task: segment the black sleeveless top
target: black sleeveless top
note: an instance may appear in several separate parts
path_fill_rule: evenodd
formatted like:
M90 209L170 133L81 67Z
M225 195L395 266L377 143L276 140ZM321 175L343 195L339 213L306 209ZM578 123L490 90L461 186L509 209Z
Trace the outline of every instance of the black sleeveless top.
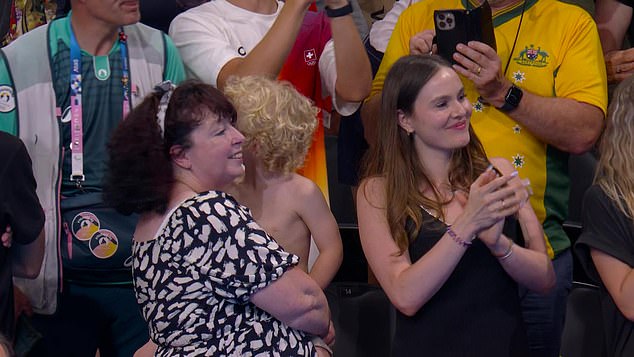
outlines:
M476 238L466 252L446 282L432 298L413 316L409 317L397 311L395 336L392 348L392 356L397 357L409 356L442 357L460 356L515 357L528 356L528 345L520 308L517 284L505 271L483 242ZM430 250L445 233L447 225L423 211L424 222L417 239L410 243L408 251L412 262L415 262ZM504 233L512 238L517 228L514 220L505 222Z

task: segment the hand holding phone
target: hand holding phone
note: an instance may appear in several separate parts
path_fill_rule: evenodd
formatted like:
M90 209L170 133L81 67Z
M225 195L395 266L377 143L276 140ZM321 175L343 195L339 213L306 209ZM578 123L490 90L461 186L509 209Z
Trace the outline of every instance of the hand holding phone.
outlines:
M460 43L466 44L470 41L477 41L485 43L496 50L496 43L492 20L492 15L491 8L486 0L479 7L468 10L459 9L439 10L434 11L434 20L436 36L435 43L437 44L438 54L451 63L456 63L453 59L453 53L456 52L456 45Z

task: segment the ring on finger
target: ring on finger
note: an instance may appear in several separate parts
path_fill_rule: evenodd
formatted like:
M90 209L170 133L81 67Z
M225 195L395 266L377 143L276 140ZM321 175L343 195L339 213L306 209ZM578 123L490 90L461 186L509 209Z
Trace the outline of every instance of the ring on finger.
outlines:
M505 208L505 202L502 198L501 203L501 209L504 210Z
M482 68L481 66L478 66L475 72L477 76L478 75L479 76L481 72Z

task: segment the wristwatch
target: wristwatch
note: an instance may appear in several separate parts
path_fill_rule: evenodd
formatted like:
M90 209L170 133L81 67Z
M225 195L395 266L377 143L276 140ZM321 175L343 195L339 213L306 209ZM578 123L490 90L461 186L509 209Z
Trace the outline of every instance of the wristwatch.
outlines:
M507 92L504 99L504 104L500 107L498 109L504 112L509 112L517 108L523 96L523 92L518 86L512 85Z

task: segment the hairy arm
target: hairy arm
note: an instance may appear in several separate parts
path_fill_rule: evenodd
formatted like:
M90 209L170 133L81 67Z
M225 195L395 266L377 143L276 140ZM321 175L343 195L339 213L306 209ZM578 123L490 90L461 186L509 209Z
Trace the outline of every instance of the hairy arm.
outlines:
M598 138L603 128L604 114L602 109L590 104L563 97L545 97L533 93L523 88L524 94L518 108L506 114L514 120L524 126L532 133L543 141L563 151L578 154L589 150ZM493 106L500 107L504 104L504 98L512 83L502 75L501 62L495 50L481 42L473 41L467 46L460 43L457 47L458 52L454 54L454 59L460 64L452 66L456 71L473 82L484 99ZM476 74L477 67L481 69L480 75Z
M205 19L207 13L199 14L182 13L173 20L170 26L170 36L179 50L186 67L194 76L205 82L213 84L222 89L230 76L262 75L272 78L277 77L295 41L310 2L306 0L290 0L285 2L272 26L254 48L243 58L231 44L224 28L216 23L222 14L212 14L212 19ZM230 30L239 31L242 29L236 28Z
M581 154L591 149L601 133L604 121L604 114L602 110L593 105L566 98L548 97L543 97L524 90L524 95L518 108L510 113L509 116L524 126L532 133L543 141L563 151L576 154ZM500 93L504 95L510 86L510 81L507 88ZM500 100L499 105L503 105Z
M264 75L274 79L277 77L284 63L294 44L305 14L308 8L310 1L300 0L286 1L281 11L273 25L259 43L243 58L235 58L226 63L219 72L218 79L218 88L222 89L230 76Z
M347 15L330 19L332 38L334 43L337 78L335 86L335 90L337 97L345 101L352 102L359 102L366 98L370 91L372 78L370 64L365 49L364 45L351 15ZM329 0L325 3L331 8L336 9L345 6L348 2L345 0Z

